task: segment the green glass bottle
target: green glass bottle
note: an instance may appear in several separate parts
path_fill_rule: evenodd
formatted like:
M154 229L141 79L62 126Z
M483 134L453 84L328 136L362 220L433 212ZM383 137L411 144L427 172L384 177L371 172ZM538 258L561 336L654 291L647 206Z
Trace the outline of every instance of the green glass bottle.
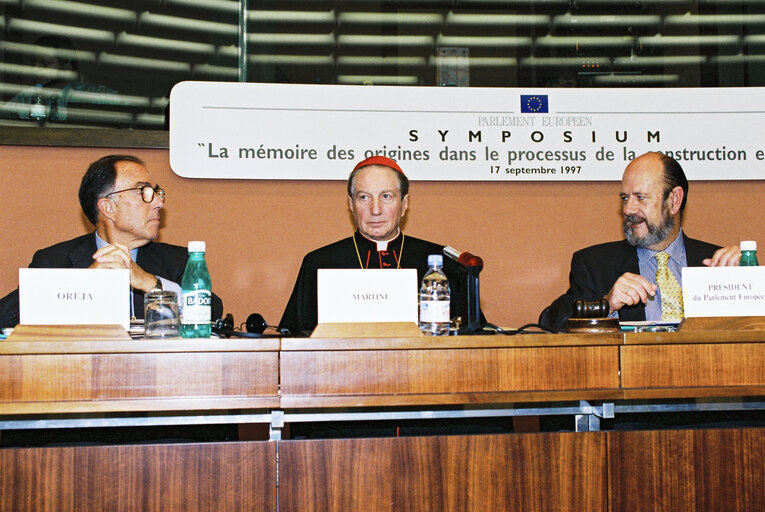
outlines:
M181 285L182 291L181 316L181 337L186 338L209 338L211 334L211 285L209 273L204 257L206 248L205 241L191 241L188 245L189 256L183 276Z
M759 265L756 253L757 247L756 241L742 241L740 244L740 249L742 253L739 264L741 266L757 266Z

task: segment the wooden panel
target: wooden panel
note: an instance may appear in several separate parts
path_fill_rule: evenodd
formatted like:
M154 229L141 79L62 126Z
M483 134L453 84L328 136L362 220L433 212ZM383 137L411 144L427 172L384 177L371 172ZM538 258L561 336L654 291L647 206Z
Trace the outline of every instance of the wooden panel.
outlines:
M9 338L0 344L0 355L33 354L95 353L135 353L168 352L251 352L279 351L280 340L276 338L244 339L138 339L127 341L114 341L98 340L84 341L80 339L72 339L64 341L50 341L39 339L22 342L14 342Z
M765 429L737 429L711 430L692 430L608 432L609 479L613 512L656 511L761 512L765 506Z
M761 330L727 330L709 329L711 330L694 331L694 330L674 332L624 332L624 344L628 345L643 344L686 344L709 343L765 342L765 331Z
M544 402L594 400L607 400L612 401L624 398L624 391L617 389L602 390L544 391L526 391L467 393L438 393L405 395L401 394L391 395L324 395L320 396L284 395L280 398L280 404L282 408L287 409L313 407L361 407L378 406L382 407L397 406L450 405L479 404L506 404L526 402Z
M409 512L522 510L526 512L543 511L606 511L605 433L580 434L521 434L486 436L463 436L305 441L279 441L280 473L280 511L321 512L361 510L368 512L402 510Z
M58 128L36 127L32 129L24 128L20 129L16 126L0 126L0 138L2 144L26 146L31 144L33 153L37 155L35 146L51 146L97 148L168 148L169 140L169 131L143 130L70 128L62 129Z
M243 409L278 408L280 403L279 396L267 397L216 397L212 396L205 398L179 398L157 399L120 400L68 401L60 402L22 402L0 403L0 414L42 414L95 413L128 412L188 411L199 411L235 409Z
M680 326L680 331L707 331L711 330L726 331L740 331L744 330L751 331L759 331L761 335L765 335L765 316L740 316L736 317L697 317L687 318L683 320Z
M414 337L381 338L369 337L303 338L282 338L281 351L331 350L380 350L478 348L543 347L564 346L623 345L623 334L596 334L582 333L538 334L522 334L509 336L501 335L490 335L431 337L420 336Z
M113 401L119 411L118 401L142 399L243 398L261 397L271 399L278 397L278 352L205 352L181 353L48 354L0 356L0 379L4 383L0 390L0 412L9 413L20 404L36 403L41 405L54 402Z
M311 334L311 338L389 338L412 337L421 337L425 336L415 322L360 322L356 323L321 323L316 326Z
M0 450L0 512L75 511L105 511L168 512L276 510L276 443L262 442L216 443L198 444L39 448L9 449Z
M24 342L44 340L49 341L74 341L91 340L102 341L106 340L113 341L131 341L130 334L120 325L16 325L12 332L8 337L8 341L20 343Z
M733 344L650 345L622 346L622 387L627 388L707 387L738 386L765 386L765 343L737 343Z
M552 348L417 350L383 351L339 351L283 352L281 356L282 397L334 395L353 395L357 396L384 395L470 394L556 390L614 389L619 387L618 366L618 347L557 347ZM488 397L474 396L473 401L492 400Z
M724 387L684 388L645 388L627 389L623 390L620 398L627 400L643 399L650 400L681 398L708 398L721 397L725 398L754 397L760 397L765 396L765 386L726 386Z

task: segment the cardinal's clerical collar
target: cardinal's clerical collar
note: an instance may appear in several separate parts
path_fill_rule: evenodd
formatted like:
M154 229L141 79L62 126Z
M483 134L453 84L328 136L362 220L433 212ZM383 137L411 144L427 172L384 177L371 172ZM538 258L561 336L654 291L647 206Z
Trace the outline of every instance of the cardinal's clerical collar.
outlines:
M376 244L378 252L387 251L388 245L391 241L395 240L400 234L400 228L397 228L397 232L395 236L385 241L381 241L373 240L362 233L358 231L362 236L371 242Z

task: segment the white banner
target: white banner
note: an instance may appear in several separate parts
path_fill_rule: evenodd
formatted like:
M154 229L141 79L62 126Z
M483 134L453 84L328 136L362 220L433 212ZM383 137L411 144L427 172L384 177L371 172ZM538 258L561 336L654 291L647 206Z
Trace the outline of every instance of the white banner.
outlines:
M659 151L678 159L690 180L765 179L765 88L625 89L548 89L306 85L217 82L181 82L172 89L170 105L170 164L179 176L197 178L290 179L346 179L355 162L378 153L397 160L411 180L517 181L522 180L619 180L628 161L646 151Z

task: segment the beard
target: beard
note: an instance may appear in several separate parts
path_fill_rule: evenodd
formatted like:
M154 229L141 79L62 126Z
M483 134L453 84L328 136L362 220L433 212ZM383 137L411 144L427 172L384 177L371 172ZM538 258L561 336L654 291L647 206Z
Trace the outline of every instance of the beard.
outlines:
M627 242L634 247L645 248L649 247L666 240L673 229L675 224L675 219L670 215L668 205L662 209L662 216L661 223L657 225L651 224L642 216L634 215L626 215L624 219L623 229ZM641 237L635 234L628 223L638 223L644 221L649 232Z

